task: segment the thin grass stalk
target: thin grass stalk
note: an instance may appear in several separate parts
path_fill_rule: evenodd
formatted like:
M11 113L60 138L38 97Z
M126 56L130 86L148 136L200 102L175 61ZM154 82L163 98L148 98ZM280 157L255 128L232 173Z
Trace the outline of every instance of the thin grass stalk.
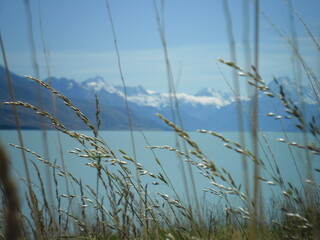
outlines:
M40 171L38 167L35 163L36 162L31 161L37 173L38 178L40 185L40 189L43 201L43 206L45 210L45 211L38 211L38 213L42 221L43 226L42 227L42 237L47 238L48 238L48 232L46 231L50 230L51 224L53 219L52 218L51 211L50 211L48 202L46 198L46 195L44 186ZM46 218L45 212L46 211L48 213L49 217L49 224L46 223Z
M249 20L250 14L250 8L249 1L245 0L242 5L243 24L242 42L243 42L244 57L245 69L246 71L250 71L251 61L251 51L249 39L250 33L250 18ZM249 85L246 86L248 86L247 90L248 94L250 89L249 86Z
M314 239L317 239L319 235L318 224L316 219L317 219L316 213L317 215L316 207L314 204L315 195L314 194L314 186L307 184L303 181L301 171L302 173L301 168L299 168L295 157L292 151L292 148L289 143L288 147L290 151L291 157L294 163L297 174L298 173L301 185L303 187L303 191L306 197L307 207L309 206L311 210L311 218L313 225L313 235ZM314 182L312 170L313 172L313 170L308 148L304 150L307 161L307 165L305 168L305 180L310 180ZM303 130L303 139L305 146L307 146L306 142L307 140L307 136L306 138L307 133ZM287 134L284 132L285 135L288 140ZM308 208L304 210L308 211Z
M46 44L46 43L43 30L41 8L41 0L39 0L38 3L39 9L38 7L39 18L39 22L40 30L41 40L43 47L43 52L44 52L46 68L48 77L48 81L49 85L52 85L51 79L50 58L50 52ZM58 150L59 154L62 164L64 172L66 172L65 163L62 147L62 143L60 133L56 128L56 131L58 139ZM51 92L52 105L54 118L58 119L58 116L56 102L56 96L52 93ZM65 178L65 183L68 196L69 194L70 196L69 183L68 185L69 178L67 175ZM59 223L61 220L61 215L59 212ZM55 220L55 213L53 213L54 218ZM73 209L71 209L71 210L73 214ZM60 227L59 230L60 232Z
M173 84L172 75L170 75L171 71L170 70L171 66L170 65L168 56L167 51L165 36L164 13L164 5L162 0L161 8L162 18L160 18L160 17L157 5L155 0L153 1L156 15L156 17L158 24L160 36L163 47L165 58L167 73L169 97L170 108L171 114L173 121L174 124L176 124L176 114L174 110L173 96L172 87ZM189 206L190 209L191 207L191 200L189 188L187 182L186 172L185 169L184 162L179 154L176 154L177 157L181 166L181 170L183 179L185 183L184 186L185 191L187 199ZM175 142L177 149L180 149L180 143L177 135L175 133Z
M34 72L34 73L37 79L40 75L39 71L39 67L36 54L36 50L34 38L33 33L32 14L29 0L24 0L24 2L27 20L28 34L28 38L30 46L31 54L31 60ZM43 116L39 116L41 131L42 135L42 147L44 152L45 158L49 160L50 161L48 138L45 124ZM46 177L47 191L49 192L49 196L51 204L52 206L54 201L53 198L53 192L52 181L49 167L46 167ZM41 89L39 85L37 85L36 88L39 107L42 111L43 107L43 103Z
M34 239L37 239L37 224L36 222L36 226L30 222L32 221L28 219L30 218L24 217L26 218L34 237ZM27 204L29 208L30 210L31 208L31 217L32 219L32 215L34 211L33 210L33 205L30 201L29 196L27 192L28 191L23 192L25 193L25 197ZM35 227L36 229L34 229ZM39 236L41 236L40 234Z
M117 187L113 177L111 177L111 173L109 171L107 166L105 166L105 168L101 168L103 166L97 166L100 167L100 171L103 169L103 170L107 176L108 182L108 186L105 180L103 178L101 173L99 177L106 191L106 194L110 204L113 211L113 214L116 215L117 210L115 205L116 201L116 197L114 189L115 189L114 187L115 185L117 189ZM105 218L104 213L105 212L101 212L101 218L103 219ZM118 218L115 219L117 220L116 223L117 227L120 227L119 223ZM98 203L98 193L97 191L96 197L97 205ZM109 191L109 195L108 193Z
M298 11L295 10L292 6L292 2L288 0L284 0L285 3L290 11L296 15L301 23L302 23L308 35L317 48L318 51L320 51L320 45L310 30L310 29L306 23L302 18Z
M244 227L241 226L241 223L239 219L235 214L236 213L232 212L231 212L233 216L234 214L237 223L239 224L241 232L242 232L243 235L247 240L248 236L244 228ZM227 196L225 198L226 202L230 209L232 209L232 205Z
M58 205L57 204L57 209L60 209L61 207L61 197L59 195L59 187L57 178L56 173L56 168L54 167L52 172L53 176L53 178L55 186L55 195ZM58 236L62 235L61 234L61 217L62 217L59 211L58 213ZM56 161L58 160L55 160L54 164L56 164ZM68 191L68 195L70 195L69 193Z
M261 134L264 141L265 145L266 146L268 150L271 155L272 160L275 167L274 168L269 158L267 158L269 163L269 165L272 171L274 177L278 175L279 181L280 179L279 184L282 190L283 188L283 182L282 175L279 168L275 157L273 152L272 151L270 147L270 145L267 139L265 134L261 131ZM267 154L264 155L267 156Z
M238 73L237 75L236 69L232 69L232 74L235 96L237 105L238 127L238 132L240 143L244 148L246 144L243 131L244 131L244 124L243 117L241 109L240 90L238 78ZM228 0L224 0L223 2L224 14L226 19L227 25L227 30L229 42L231 59L232 62L235 63L237 62L236 51L235 41L233 33L233 26L232 19L229 8ZM251 198L249 182L249 177L248 166L246 157L242 154L242 160L244 180L244 185L246 193L249 199ZM251 207L248 201L246 206L249 210L250 212Z
M121 227L115 216L116 215L115 212L111 213L111 212L106 210L103 206L103 200L102 198L102 202L96 202L97 206L97 207L101 209L102 220L105 220L105 214L107 214L110 218L110 220L117 226L113 226L120 232L122 232ZM78 183L77 183L82 190L83 192L81 196L83 196L84 191L86 192L94 198L92 199L97 199L97 197L96 193L90 186L86 185L86 188L80 186L80 182L78 180ZM83 197L82 200L84 200ZM85 206L84 202L83 203Z
M296 158L293 153L292 148L290 144L288 144L288 148L291 156L291 160L293 161L295 168L299 178L299 180L301 184L301 186L304 186L304 184L302 176L302 172L300 168L299 169L298 164ZM282 131L286 139L289 139L289 137L285 131L283 125L282 127ZM306 196L307 194L308 196L308 191L307 193L306 188L303 188L303 190ZM308 197L307 200L308 201L309 201ZM306 151L308 151L307 149Z
M123 208L124 207L122 215L122 220L123 230L128 236L130 235L129 230L130 232L130 219L128 215L129 207L129 201L127 200L125 200L124 204ZM124 199L127 199L129 197L130 191L129 193L128 185L123 185L124 190L123 192L125 196ZM148 228L148 225L147 226Z
M111 175L107 167L107 165L105 168L101 168L101 166L98 166L98 168L100 167L100 172L101 170L101 169L106 173L109 186L103 178L101 172L99 176L99 177L104 188L111 207L113 212L111 213L115 216L116 216L117 212L116 205L116 197L114 189L114 185L116 184L113 177L109 176ZM90 191L93 195L95 197L97 206L102 206L102 203L99 202L98 193L99 192L95 192L94 194L93 190L90 189ZM117 217L113 218L117 228L121 227ZM104 211L100 211L102 220L105 219L105 213ZM98 212L96 216L98 220L99 219ZM118 191L121 192L121 191L122 190ZM106 213L109 214L109 213L110 212Z
M313 91L315 97L319 107L320 105L320 99L319 95L320 91L320 82L318 78L317 78L315 74L305 61L303 57L301 55L297 50L295 45L294 45L292 41L283 30L278 27L260 8L260 12L262 15L276 31L282 39L283 38L288 43L295 55L298 59L303 67Z
M121 179L115 175L110 173L107 169L107 166L106 168L102 168L102 169L108 177L110 189L111 197L107 194L108 197L112 208L113 210L113 216L109 211L105 211L114 222L117 226L115 227L120 230L120 224L118 220L118 217L114 218L112 217L116 215L117 211L115 207L116 200L115 197L115 192L113 187L115 187L117 191L117 193L127 201L129 201L129 196L125 195L123 195L123 192L119 185L118 185L116 181L119 181L123 187L126 184L122 183L122 178L123 180L126 176L121 172L119 173L123 175ZM143 215L140 214L140 207L139 209L135 209L133 205L131 203L130 206L133 211L133 212L137 217L139 221L143 224ZM130 178L130 182L134 188L138 193L139 195L138 189ZM120 166L125 173L127 172L123 169L123 166ZM104 188L107 188L106 184ZM93 193L92 189L91 192ZM103 180L102 177L101 180ZM100 204L99 204L99 205L103 206Z
M5 51L4 45L2 40L1 31L0 34L0 41L1 49L5 66L6 72L6 76L8 84L10 96L11 101L15 101L14 93L12 85L12 82L6 56ZM26 176L27 180L27 184L32 203L32 209L33 213L36 209L36 204L33 195L33 191L31 183L31 177L30 179L29 169L25 153L23 150L21 150L23 161ZM21 146L24 146L21 129L20 127L20 123L16 106L13 106L14 117L16 125L16 128L18 132L19 142ZM40 236L40 230L39 219L35 219L36 229L37 236Z
M85 199L83 189L83 187L81 179L79 180L80 184L79 186L80 190L80 197L82 205L81 207L80 205L81 210L82 222L83 220L84 224L83 228L84 232L88 233L87 225L86 223L87 219L86 210L87 204L86 206Z
M102 214L102 219L105 219L105 213L115 225L113 226L112 226L108 224L106 225L114 229L118 230L119 237L120 236L123 234L128 240L128 237L120 224L117 214L119 212L115 211L112 214L111 212L106 210L103 205L103 200L102 198L102 202L97 202L97 206L101 209ZM86 186L89 190L88 193L89 193L94 197L92 198L97 199L96 193L94 191L90 186L86 185ZM119 186L116 186L118 190L118 193L120 194L123 192L120 192L122 189L121 190ZM133 209L133 207L131 204L131 208ZM138 218L140 217L137 213ZM83 189L86 191L87 191L85 188ZM137 211L135 210L135 212L139 212ZM141 219L140 222L142 222ZM120 195L123 196L125 195ZM127 198L126 200L128 201Z
M298 12L293 9L291 0L286 0L286 4L288 8L289 12L291 28L292 36L292 44L294 45L297 52L300 56L298 41L297 40L293 16L294 13L300 21L304 26L308 34L312 40L315 44L319 53L320 53L320 47L318 43L314 38L313 35L308 27L302 19ZM313 186L307 184L306 189L307 195L310 200L309 203L312 210L312 216L314 227L315 225L314 232L315 239L319 234L318 226L316 226L316 213L313 198L314 200ZM300 91L301 81L301 65L296 61L294 61L293 66L296 66L296 79L298 80L297 87L297 93L299 94L301 101L302 114L306 117L306 113L305 102L303 99L302 92ZM306 178L314 182L312 162L310 156L309 151L305 149L305 155L307 162ZM303 137L304 145L307 146L308 142L308 137L305 124L302 126L303 132ZM295 55L294 53L293 51L293 55Z
M160 167L162 171L165 176L167 181L169 184L169 185L174 192L176 197L177 197L180 202L181 200L178 193L177 192L173 184L172 183L172 182L164 169L161 163L158 159L157 155L156 155L154 150L151 147L150 150L151 150L155 160ZM151 146L147 138L143 132L144 131L140 131L146 142L148 146Z
M254 156L258 157L258 146L257 148L258 138L257 134L258 132L258 88L255 88L255 91L253 99L253 113L252 120L253 118L252 125L252 134L254 146ZM235 49L235 42L233 37L232 28L232 23L231 16L229 10L227 0L224 3L224 8L227 21L229 37L230 41L231 51L233 58L232 63L236 64ZM256 2L255 21L255 63L256 67L253 68L256 74L256 78L258 78L258 58L259 54L258 51L259 47L258 43L259 35L259 23L258 10L257 12L259 2ZM253 213L256 217L257 213L256 209L258 201L258 198L261 199L259 192L260 187L258 186L260 181L255 177L259 176L259 164L255 164L254 173L255 178L254 185L254 209ZM237 75L235 72L236 68L234 66L233 70L233 74L236 78L236 82L238 85ZM248 177L248 172L244 173L246 179ZM255 234L249 239L255 239ZM237 89L240 86L235 85ZM252 226L256 226L256 224L252 224ZM245 169L246 164L243 164ZM245 178L245 182L249 183L248 182Z
M22 219L21 221L25 224L23 225L27 225L29 226L29 230L30 228L32 232L33 230L33 226L29 218L28 218L24 215L21 213L20 214ZM26 235L27 236L31 234L27 231L27 227L23 226L21 230L23 233L23 237L24 235L26 239ZM35 235L34 233L33 235Z
M246 194L247 193L249 199L250 197L249 193L250 193L249 179L249 175L247 158L243 155L242 156L243 173L244 177L243 178ZM237 100L237 98L238 94L236 92L234 88L233 88L228 80L222 71L219 65L217 64L216 64L221 75L227 84L229 88ZM248 110L245 110L241 101L239 101L239 105L241 112L243 112L245 115L251 126L252 128L252 119L250 119L248 112ZM240 143L241 145L245 147L245 140L244 136L243 135L243 140L244 142L241 144L241 137L240 139ZM247 201L246 206L249 210L250 206L247 205L250 204ZM224 61L221 61L221 59L218 61L225 63Z
M46 44L45 38L44 35L42 22L41 5L41 0L39 0L38 3L39 9L38 7L39 17L39 22L41 38L41 42L42 42L45 59L46 68L48 77L48 81L49 85L52 85L51 79L50 58L50 52ZM63 156L62 143L60 133L56 128L56 131L58 139L58 150L62 165L64 172L66 172L64 154ZM56 103L56 95L51 92L52 105L54 118L58 119L58 115ZM65 179L65 183L68 196L69 194L70 196L69 186L68 182L70 177L66 176ZM59 219L61 218L61 214L59 212ZM73 212L73 209L70 210Z
M177 124L176 118L176 114L174 110L175 108L174 109L173 88L174 84L173 83L173 79L171 70L171 66L169 60L166 43L165 34L164 14L164 3L165 2L161 1L161 16L163 17L160 17L159 11L155 0L153 1L156 14L156 17L159 29L160 36L164 51L165 60L167 73L167 77L168 81L167 82L168 86L169 98L170 108L171 114L173 121L173 123Z
M306 116L306 112L305 101L303 101L303 96L300 88L302 83L301 82L302 77L301 76L301 66L293 57L293 71L295 73L296 91L299 96L301 100L301 107L303 116ZM286 4L288 8L289 14L290 24L292 39L292 44L294 45L297 52L300 56L299 46L293 17L293 13L294 13L299 17L301 18L299 14L295 11L293 10L292 3L290 0L286 0ZM312 166L311 160L310 158L309 151L305 151L305 155L307 160L308 168L306 173L306 177L312 181L313 181ZM304 141L304 145L307 146L308 142L308 138L305 123L302 127L303 131ZM305 24L305 27L310 35L313 37L313 36L308 27ZM308 191L311 199L314 197L310 195L310 191ZM295 53L293 51L293 56L294 58L295 57ZM319 53L320 52L320 48L318 48Z
M100 114L100 109L99 100L96 92L94 92L95 99L96 115L95 113L97 125L97 131L99 130L101 125ZM101 158L99 153L98 160L97 177L96 188L97 198L99 195L99 178L101 178ZM95 134L95 138L99 137L97 136L99 135ZM98 146L96 146L95 149L98 150ZM94 143L97 144L97 142Z
M167 72L167 77L168 81L171 111L172 111L173 123L176 124L175 116L177 115L178 120L182 130L183 130L183 123L180 112L178 98L177 100L176 93L173 78L172 70L169 58L167 46L165 35L164 24L164 18L162 18L162 24L161 22L157 5L155 0L153 1L157 19L159 30L163 48L166 66ZM201 214L199 201L196 192L195 182L193 174L190 163L187 163L188 172L190 177L191 184L197 210L196 212L198 216L198 220L202 223L202 218ZM189 205L191 211L191 200L189 191L187 181L186 175L184 167L184 163L180 155L177 155L182 167L182 172L185 183L185 188L187 197ZM179 140L175 134L177 148L180 149ZM186 153L188 153L185 141L182 142L182 143ZM162 2L162 13L163 15L164 2Z
M166 184L172 189L175 194L175 197L179 200L177 201L181 202L179 195L176 190L169 178L161 163L158 159L153 149L153 147L149 147L152 152L153 155L155 160L160 167L162 171L166 178ZM156 214L153 208L152 207L151 212L152 216L155 221L157 228L157 234L159 230L160 230L158 222L156 220ZM170 221L167 217L165 212L160 211L163 218L164 216L166 223L170 229L171 227ZM150 145L147 138L143 132L141 131L140 131L144 138L148 146L150 146ZM150 203L155 204L154 201L154 200L150 195L146 196L149 198ZM180 155L178 152L177 155ZM171 229L172 231L174 230L172 229Z
M294 76L294 82L296 85L296 92L302 100L302 94L300 90L301 83L302 79L301 72L301 66L298 61L296 61L295 53L293 51L292 54L292 65ZM299 47L294 19L292 8L292 3L290 0L286 0L286 4L288 9L289 15L290 32L291 32L292 43L294 44L296 48L300 55ZM303 100L302 103L303 113L305 113L305 105Z
M258 230L262 223L263 210L262 209L262 199L260 182L258 178L260 175L260 165L255 163L254 166L254 185L253 208L253 217L250 221L249 239L257 239ZM254 70L256 78L260 78L259 75L259 22L260 18L259 13L259 4L260 4L259 0L255 0L254 23ZM257 159L259 158L258 145L258 130L259 126L258 119L258 106L259 108L258 88L255 87L254 90L255 90L253 100L253 126L252 130L253 148L254 155Z
M303 133L304 143L305 146L308 146L308 139L306 123L304 119L303 120L303 116L305 116L305 111L304 113L300 112L302 113L295 113L299 115L294 115L299 121L301 125L300 124L300 129L301 129ZM302 179L301 175L300 170L297 166L297 164L294 156L291 150L290 144L288 141L289 145L289 149L294 163L302 186L304 185ZM280 100L285 101L283 105L292 109L292 107L288 105L286 98L282 90L281 91L282 87L280 84ZM309 148L305 148L308 152L306 155L307 163L310 162L309 150L307 149ZM286 138L287 139L289 138L284 130L284 128L282 125L282 130ZM306 176L312 178L312 177L308 176L309 171L308 170ZM300 96L301 98L302 100L302 96ZM309 168L310 170L310 166L309 164ZM304 108L303 105L302 108ZM307 192L306 195L308 195ZM305 188L304 191L306 190Z
M135 144L133 132L133 127L132 118L128 103L126 85L122 69L122 67L119 49L118 48L117 39L110 7L109 2L110 1L106 0L107 10L110 23L111 24L112 32L114 40L114 44L117 55L117 59L119 72L121 79L124 91L125 101L125 105L127 113L129 123L131 140L132 147L134 159L133 159L136 164L137 162ZM140 179L137 167L136 169L136 176L138 183L138 191L140 206L140 212L141 216L142 216L144 212L143 199L141 195ZM144 239L147 237L146 221L144 219L143 221Z
M46 230L44 220L44 215L43 217L42 212L39 208L39 201L36 194L35 195L35 191L32 191L30 198L32 199L30 200L35 202L35 211L32 211L32 217L36 222L38 219L38 224L39 226L36 226L36 234L37 239L41 239L42 237L46 235ZM37 225L37 223L35 224ZM37 229L38 228L40 229Z

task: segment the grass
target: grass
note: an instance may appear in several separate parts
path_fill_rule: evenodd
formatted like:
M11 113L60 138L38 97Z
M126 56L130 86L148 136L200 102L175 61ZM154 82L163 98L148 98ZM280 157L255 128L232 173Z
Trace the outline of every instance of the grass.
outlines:
M99 132L100 119L99 115L100 109L98 96L96 96L96 124L92 123L67 97L61 94L48 84L36 78L26 76L66 105L92 130L90 136L68 129L61 123L56 115L24 102L16 101L12 93L12 99L4 104L30 109L52 124L57 131L68 136L81 146L68 151L77 157L86 160L87 167L96 169L96 184L92 186L84 184L84 179L78 178L66 166L63 157L53 162L49 160L49 156L42 156L32 150L25 148L20 137L20 145L11 145L23 151L27 179L22 179L28 190L19 197L9 169L10 161L0 147L0 176L1 184L0 239L201 239L319 239L320 233L319 184L314 176L319 173L320 169L314 169L310 155L320 155L319 139L320 133L319 124L314 117L308 122L301 105L297 105L285 95L284 87L279 84L279 92L273 92L262 79L256 66L244 70L237 64L234 56L231 62L220 59L217 61L233 69L236 82L239 77L246 79L249 85L254 86L256 93L261 92L271 98L279 98L289 116L297 122L297 127L305 137L303 144L293 142L287 139L277 139L289 146L292 151L303 149L306 155L301 158L308 170L299 169L298 159L292 159L296 167L301 183L296 185L286 180L282 174L285 170L280 167L268 140L258 127L256 109L253 116L247 116L254 129L253 140L255 146L252 150L247 147L241 132L239 133L240 143L226 137L219 133L208 130L199 130L198 134L207 134L220 141L230 151L236 152L244 161L244 186L237 182L228 170L215 164L183 128L183 122L179 113L179 104L175 95L175 89L164 34L164 27L156 2L154 2L166 63L173 115L173 122L159 114L159 118L175 132L175 146L150 146L158 172L151 172L138 162L135 152L136 147L131 129L131 137L133 156L121 149L112 149ZM184 173L186 200L179 193L165 170L163 163L154 153L158 149L174 152L187 169ZM196 195L197 190L193 176L196 169L212 188L206 189L207 193L219 196L222 203L215 204L199 199ZM289 42L308 76L312 85L316 99L319 99L319 81L308 67L292 42ZM170 188L170 194L151 192L141 180L141 176L147 177ZM112 23L111 10L107 1L107 8L113 31L121 78L125 90L125 80L122 73L120 56L117 45L115 30ZM273 195L270 209L261 197L262 184L266 184ZM265 162L258 151L258 144L273 156ZM52 177L52 187L46 187L44 177L48 172ZM21 209L18 198L27 202L28 213ZM249 174L246 162L254 165L254 172ZM239 101L238 112L246 111ZM60 189L63 181L65 185L65 193ZM126 102L127 113L130 120L130 110ZM309 136L313 136L316 142L309 142ZM2 51L5 60L5 51L1 40ZM37 174L31 179L29 171ZM47 171L43 172L41 166L46 166ZM278 195L274 188L281 190ZM10 83L10 74L6 75ZM237 88L234 94L239 95ZM313 36L312 41L317 42ZM19 130L19 118L17 124Z
M97 169L97 184L102 187L85 185L69 171L56 163L52 163L38 154L17 144L12 146L23 150L27 153L33 155L33 159L29 157L29 168L34 168L37 174L37 180L32 178L31 193L38 193L30 195L26 191L26 198L31 212L31 216L24 215L18 210L19 218L23 223L23 238L51 238L122 239L138 239L142 238L155 239L236 239L249 237L249 222L255 212L232 205L231 197L235 197L242 202L242 206L252 206L254 202L235 181L232 176L226 169L217 167L203 152L189 134L163 116L158 115L188 146L188 152L169 146L154 146L151 150L158 149L174 151L201 173L213 187L210 191L225 200L227 207L217 205L204 208L207 215L199 217L199 211L182 200L164 169L160 160L155 157L155 162L161 171L154 173L150 172L137 162L123 150L113 151L104 140L100 137L98 129L64 96L57 92L50 86L37 79L28 77L53 93L62 100L92 129L93 137L81 134L67 129L55 118L48 113L29 104L20 102L6 102L6 104L25 107L43 116L53 124L57 130L76 140L83 147L68 151L78 157L87 159L89 167ZM268 176L272 181L258 177L259 182L265 182L271 186L276 185L282 190L282 194L274 199L272 213L261 222L255 231L259 239L313 238L313 234L317 234L315 226L319 226L319 186L309 178L308 183L301 189L284 180L281 174L283 170L279 168L275 160L274 165L275 171ZM237 142L226 138L222 135L213 131L199 130L201 134L209 134L223 142L225 147L242 155L259 165L262 169L266 169L264 162L247 149ZM160 194L155 198L134 174L136 170L140 176L146 175L170 187L175 195ZM48 190L44 190L43 175L37 165L40 163L49 166L54 180L55 206L51 207L52 202L48 198ZM300 112L284 97L280 86L279 96L292 117L297 119L301 125L304 119ZM304 146L281 139L281 141L295 148L302 148L315 154L320 154L319 148L314 144ZM59 186L57 175L63 176L73 189L67 194L61 194ZM320 134L315 123L310 123L307 130L316 137ZM276 97L276 93L271 92L267 89L262 80L258 79L260 91L268 91L270 96ZM3 180L3 196L10 198L7 192L8 180ZM69 200L67 209L61 209L61 202L64 197ZM3 204L6 209L11 209L10 204L16 201L4 199ZM219 60L224 63L243 72L236 64ZM2 215L4 226L9 224L11 220L6 220ZM110 170L111 165L116 166L117 171ZM141 203L144 207L145 212L141 213ZM104 189L103 193L98 194L98 189ZM5 157L2 162L9 161ZM97 102L97 117L99 107ZM248 72L247 75L256 76ZM264 212L270 210L265 207ZM6 168L0 168L7 172ZM0 174L8 177L8 174ZM16 204L14 208L19 208Z

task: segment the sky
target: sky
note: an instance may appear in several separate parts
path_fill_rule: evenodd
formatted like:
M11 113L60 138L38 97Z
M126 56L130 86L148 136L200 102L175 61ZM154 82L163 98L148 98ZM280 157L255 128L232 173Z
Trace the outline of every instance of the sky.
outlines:
M236 46L236 56L237 64L244 67L248 65L245 59L253 59L254 35L254 1L240 0L108 0L114 25L124 78L127 86L143 85L146 89L164 92L168 92L166 66L154 2L163 17L166 43L173 76L177 92L193 94L206 86L217 90L229 92L230 90L224 76L232 84L231 69L217 62L218 57L227 60L231 59L228 31L224 3L227 1L232 21L232 30ZM52 76L70 78L80 82L99 75L114 85L122 85L120 76L111 25L105 0L29 0L29 6L22 0L0 0L0 29L10 70L20 75L37 75L33 62L35 60L39 67L39 78L46 79L48 74L44 49L48 50L49 67ZM289 7L285 0L260 0L259 49L259 73L267 83L274 77L287 75L294 78L300 77L303 81L307 81L304 74L298 75L293 63L296 59L285 37L297 40L300 53L319 77L319 52L306 31L302 23ZM320 34L320 0L291 0L291 7L298 12L318 41ZM249 51L244 44L244 38L250 43ZM29 19L27 12L28 7L32 11ZM280 36L279 29L285 33L286 37ZM32 55L32 43L36 48ZM27 24L30 18L33 24ZM2 54L0 64L3 65ZM243 80L242 87L246 85Z

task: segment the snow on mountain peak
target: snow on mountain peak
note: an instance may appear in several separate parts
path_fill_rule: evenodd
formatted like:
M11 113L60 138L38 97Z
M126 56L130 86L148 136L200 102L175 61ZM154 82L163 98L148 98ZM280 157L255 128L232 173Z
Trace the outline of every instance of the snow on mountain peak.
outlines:
M221 100L226 101L229 103L234 101L235 98L233 94L231 93L227 93L216 90L209 87L205 88L204 88L195 94L194 96L199 97L201 97L205 99L205 97L208 97L211 101L218 102ZM223 106L223 104L220 105Z
M220 92L217 94L190 95L185 93L179 93L175 95L179 103L189 105L195 107L199 105L207 106L212 105L217 108L227 105L234 101L228 94L226 95ZM170 102L170 97L174 97L169 94L165 93L160 93L155 91L147 90L143 89L139 94L129 95L128 93L128 100L142 106L146 106L155 107L159 109L169 106Z
M179 93L175 95L180 104L194 107L201 106L211 106L218 109L231 103L234 102L234 98L232 94L228 93L224 93L210 88L205 88L193 95L184 93ZM169 99L174 97L167 93L162 93L151 90L147 90L142 86L137 86L135 87L126 87L127 99L130 102L139 106L152 107L159 109L159 110L169 106L171 100ZM125 97L125 92L123 86L114 86L100 76L96 76L96 77L88 79L79 84L72 80L64 81L60 80L58 81L64 83L66 89L71 90L76 86L84 89L85 90L98 92L96 93L101 94L115 94L119 96L124 99Z
M123 95L122 93L117 90L114 86L105 80L100 76L96 76L96 77L88 79L82 82L82 86L85 88L90 90L91 89L95 90L97 92L103 90L110 93L114 93L118 95Z
M207 87L200 90L200 91L195 94L195 96L211 96L216 94L220 91L217 91L209 87Z
M96 91L100 91L102 89L109 87L109 84L100 76L96 76L96 77L88 79L82 82L82 85L86 87L86 88L93 89Z

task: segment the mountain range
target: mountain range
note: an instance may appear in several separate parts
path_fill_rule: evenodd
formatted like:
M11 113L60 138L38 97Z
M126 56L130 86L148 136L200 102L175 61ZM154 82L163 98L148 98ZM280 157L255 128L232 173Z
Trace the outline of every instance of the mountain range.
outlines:
M96 124L96 113L95 92L98 96L101 122L100 130L129 130L129 123L125 100L126 94L134 130L171 130L155 113L159 113L172 121L182 119L183 129L190 131L198 129L205 129L217 131L239 131L238 125L237 106L236 99L232 93L226 93L209 88L202 89L194 94L177 93L176 98L172 98L169 93L162 93L146 89L142 86L131 87L115 86L98 76L81 82L72 79L51 77L50 82L53 88L70 99L73 105L80 109L95 126ZM89 129L77 116L73 110L66 106L60 98L53 99L51 92L25 77L10 73L16 101L22 101L39 107L40 98L45 110L54 116L69 129ZM265 131L297 131L295 119L289 119L280 100L276 98L271 98L261 93L259 97L259 126ZM311 88L302 86L298 95L292 80L288 77L278 77L278 85L272 80L268 86L274 93L279 93L279 85L283 86L285 95L298 105L303 104L308 119L320 117L318 106ZM33 110L20 107L18 108L21 127L25 129L40 129L40 118ZM15 122L11 106L0 104L0 129L15 129ZM241 110L245 123L244 130L250 130L250 118L252 106L252 101L250 97L241 97ZM4 67L0 66L0 102L11 101ZM56 102L56 113L53 107L52 100ZM47 127L52 128L48 120L46 122ZM174 106L174 116L172 112L172 106ZM49 83L48 79L43 81ZM175 113L179 112L179 116Z

